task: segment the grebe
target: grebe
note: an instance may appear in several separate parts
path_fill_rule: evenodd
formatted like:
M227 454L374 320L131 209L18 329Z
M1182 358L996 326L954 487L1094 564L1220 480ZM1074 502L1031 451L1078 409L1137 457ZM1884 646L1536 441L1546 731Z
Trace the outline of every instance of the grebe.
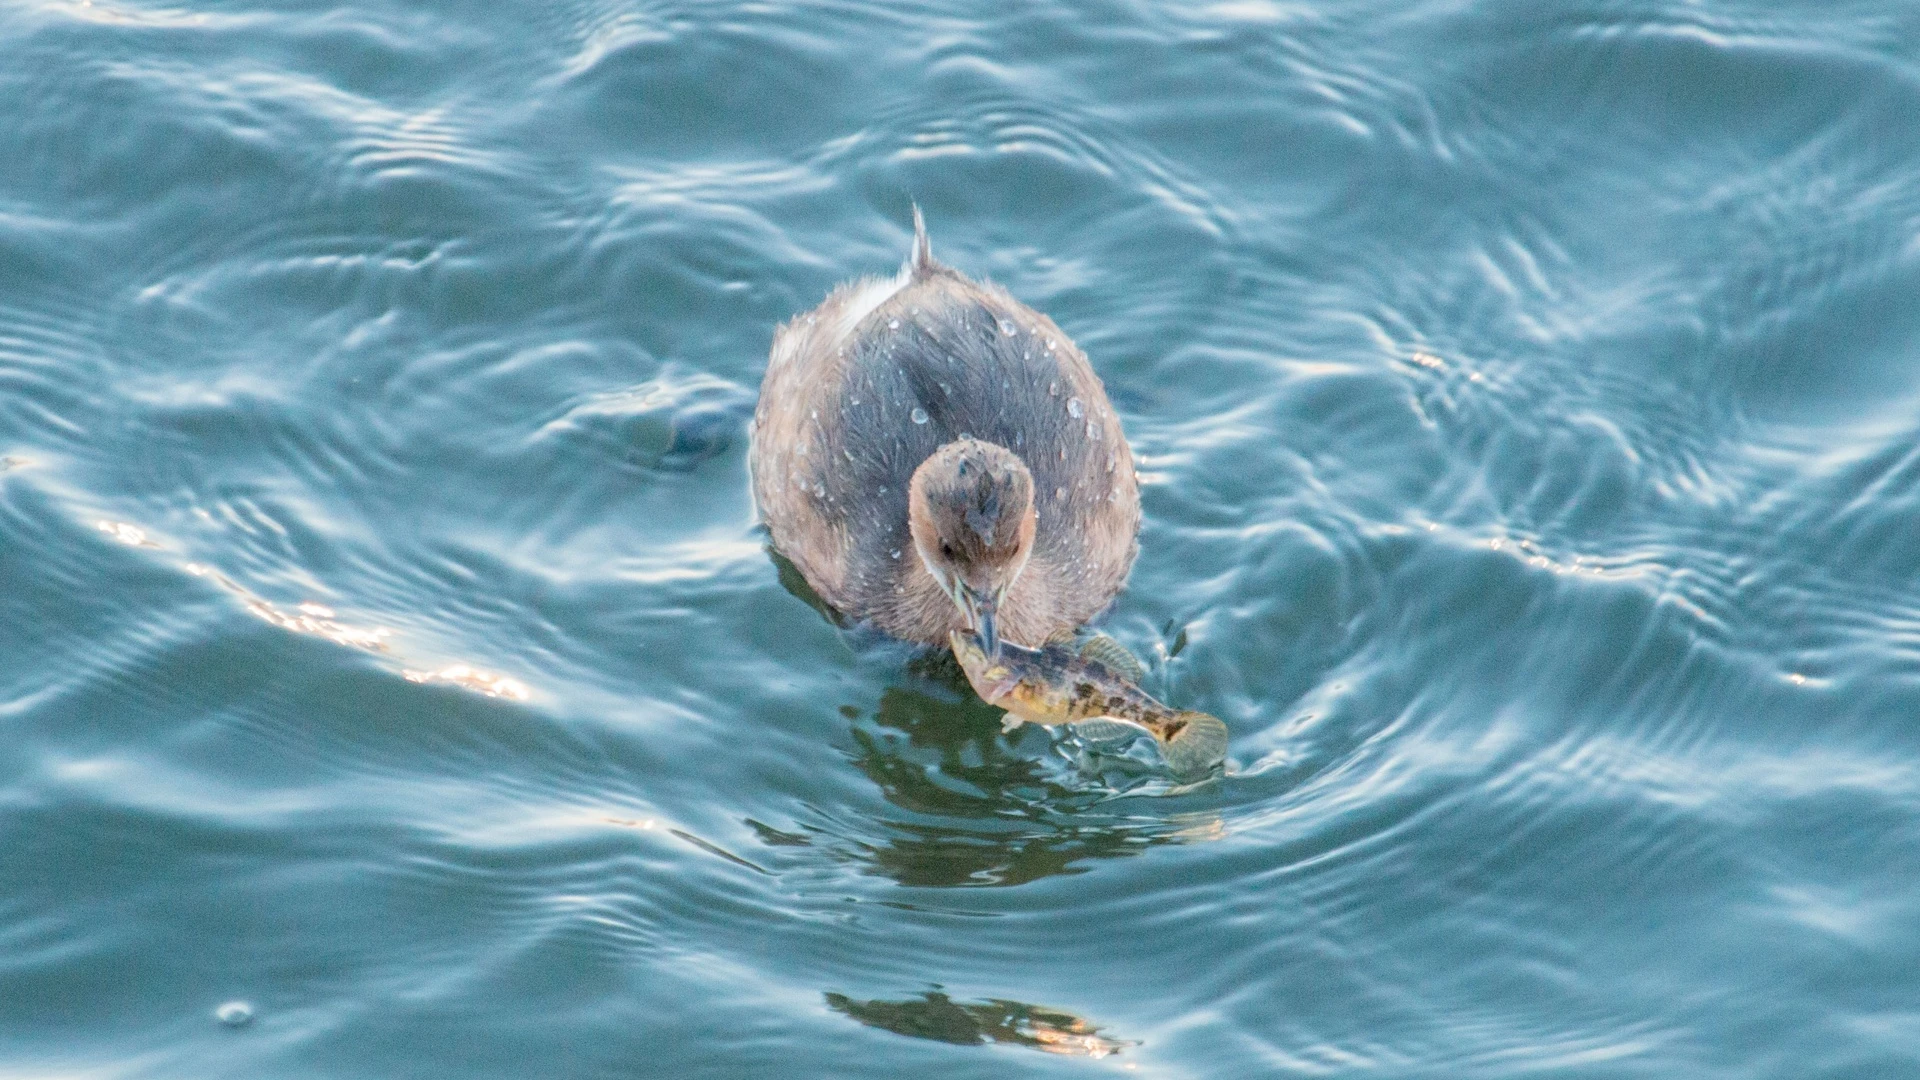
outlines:
M851 281L776 331L751 431L750 465L755 497L774 544L831 607L909 641L946 647L952 630L971 630L993 656L1001 639L1036 647L1070 635L1106 607L1123 586L1137 552L1140 504L1132 456L1115 412L1085 355L1053 322L991 283L976 282L934 259L918 207L910 253L896 276Z

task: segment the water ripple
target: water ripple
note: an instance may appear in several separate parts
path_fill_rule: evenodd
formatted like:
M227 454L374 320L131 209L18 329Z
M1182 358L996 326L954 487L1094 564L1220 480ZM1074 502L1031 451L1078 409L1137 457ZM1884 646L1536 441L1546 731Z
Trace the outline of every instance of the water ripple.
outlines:
M0 145L0 840L0 1028L17 1072L496 1075L527 1059L567 1073L1052 1076L1101 1067L1150 1075L1902 1075L1913 1068L1914 712L1920 698L1919 391L1910 361L1920 224L1912 12L1873 0L1827 5L1590 0L1544 7L1256 2L1138 8L674 2L244 10L93 0L0 13L10 114ZM1153 662L1148 688L1230 722L1227 775L1179 788L1129 754L1030 727L1006 733L950 665L825 619L753 523L744 430L772 328L846 277L895 267L914 201L942 257L1035 303L1089 349L1137 450L1146 507L1141 563L1104 627Z

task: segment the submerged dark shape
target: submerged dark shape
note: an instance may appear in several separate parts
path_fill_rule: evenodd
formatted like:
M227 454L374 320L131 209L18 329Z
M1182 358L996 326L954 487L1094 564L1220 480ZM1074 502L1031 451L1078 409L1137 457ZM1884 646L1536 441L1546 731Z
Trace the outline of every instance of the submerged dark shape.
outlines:
M656 467L667 471L684 472L690 471L707 460L725 453L732 446L745 410L731 404L721 405L708 404L683 410L673 414L666 451L660 457Z
M832 608L905 640L944 647L953 629L975 629L990 649L1001 638L1033 646L1076 629L1104 609L1124 584L1136 553L1141 511L1132 458L1115 412L1083 352L1051 321L992 284L979 283L934 260L917 210L913 250L895 278L866 278L841 286L817 308L778 329L752 427L751 465L755 498L776 547Z
M898 1001L872 1000L861 1002L830 991L824 995L829 1007L867 1025L903 1035L960 1045L980 1045L991 1042L1025 1046L1051 1053L1099 1058L1109 1056L1138 1043L1104 1037L1085 1019L1065 1011L999 998L975 1004L961 1004L936 989L915 998Z

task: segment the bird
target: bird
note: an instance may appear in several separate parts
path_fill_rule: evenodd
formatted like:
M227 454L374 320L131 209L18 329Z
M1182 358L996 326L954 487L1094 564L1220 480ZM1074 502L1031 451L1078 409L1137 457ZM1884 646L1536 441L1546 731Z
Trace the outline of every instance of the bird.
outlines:
M750 429L749 465L755 502L774 549L794 565L821 599L841 614L909 642L944 647L955 629L970 632L995 657L1002 639L1033 648L1070 638L1107 607L1123 588L1138 551L1141 506L1134 460L1119 418L1084 352L1054 322L991 282L975 280L934 258L922 213L914 206L912 245L897 275L851 280L776 330Z

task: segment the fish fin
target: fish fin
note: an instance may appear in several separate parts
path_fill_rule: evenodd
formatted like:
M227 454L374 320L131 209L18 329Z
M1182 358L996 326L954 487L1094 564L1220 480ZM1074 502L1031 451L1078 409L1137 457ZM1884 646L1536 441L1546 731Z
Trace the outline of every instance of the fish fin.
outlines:
M1094 717L1072 723L1073 731L1084 739L1096 742L1115 742L1151 732L1141 724L1110 717Z
M931 254L930 242L920 208L915 202L912 207L914 228L914 235L909 254L903 268L909 279L916 279L924 276L938 266Z
M1154 735L1169 769L1177 775L1184 777L1198 777L1223 764L1228 746L1228 728L1221 720L1208 714L1194 711L1182 711L1163 725L1156 725Z
M1137 684L1145 678L1146 668L1136 656L1116 639L1102 632L1096 632L1079 645L1078 651L1082 657L1103 664L1128 682Z
M1005 712L1002 718L1002 734L1010 733L1021 727L1025 721L1017 715L1011 712Z

